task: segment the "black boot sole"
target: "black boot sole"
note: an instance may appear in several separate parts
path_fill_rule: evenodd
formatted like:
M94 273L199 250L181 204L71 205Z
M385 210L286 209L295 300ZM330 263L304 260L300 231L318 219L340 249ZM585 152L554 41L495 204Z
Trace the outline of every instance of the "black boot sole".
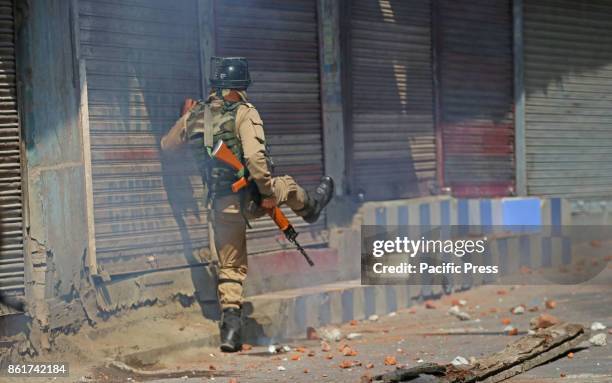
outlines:
M221 351L227 353L232 353L240 351L241 347L241 345L234 345L227 343L223 343L225 344L221 344L220 347Z
M322 179L329 178L329 182L330 192L323 200L317 202L317 206L316 213L309 215L303 217L304 221L311 224L316 222L319 218L322 211L329 203L332 199L334 195L334 191L335 187L332 177L325 177Z

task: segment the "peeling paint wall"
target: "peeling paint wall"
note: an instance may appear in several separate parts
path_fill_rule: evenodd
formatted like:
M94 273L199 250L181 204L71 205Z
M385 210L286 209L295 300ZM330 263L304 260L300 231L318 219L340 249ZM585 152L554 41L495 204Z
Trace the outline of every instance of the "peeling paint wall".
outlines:
M29 0L18 2L18 15L19 19L17 39L19 87L22 99L22 121L26 153L27 182L29 214L28 236L53 254L54 279L52 289L46 291L45 297L69 295L79 277L81 259L86 247L86 225L81 136L79 126L79 108L78 69L75 64L70 1L58 0Z

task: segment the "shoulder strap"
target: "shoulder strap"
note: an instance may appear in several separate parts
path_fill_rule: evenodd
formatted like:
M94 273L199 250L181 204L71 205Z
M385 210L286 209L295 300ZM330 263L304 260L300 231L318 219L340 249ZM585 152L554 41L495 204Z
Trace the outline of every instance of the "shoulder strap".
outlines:
M212 149L213 143L213 132L212 113L209 105L206 105L204 112L204 145L209 153Z

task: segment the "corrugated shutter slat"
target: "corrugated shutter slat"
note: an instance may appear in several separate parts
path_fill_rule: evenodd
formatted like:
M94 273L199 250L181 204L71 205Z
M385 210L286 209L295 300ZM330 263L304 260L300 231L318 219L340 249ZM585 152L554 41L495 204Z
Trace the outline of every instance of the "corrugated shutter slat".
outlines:
M535 2L525 2L525 22L524 26L526 106L527 182L528 193L534 195L581 197L609 196L612 190L612 114L610 106L612 87L612 1L575 1L546 0Z
M193 160L188 156L166 157L159 152L158 142L179 116L180 107L186 97L201 98L199 37L196 2L192 0L178 2L130 0L101 2L90 0L80 0L79 4L80 54L85 61L88 95L97 262L109 274L130 273L192 264L200 261L193 255L201 249L208 249L208 235L203 187Z
M425 193L435 175L435 145L433 119L433 96L432 85L430 0L401 1L397 0L356 0L351 2L350 46L351 88L351 190L354 194L363 193L366 200L378 200L404 198Z
M3 296L23 295L25 286L24 277L23 220L21 178L21 166L19 117L17 109L17 94L15 76L16 71L15 56L14 6L13 1L5 1L0 4L0 17L1 21L0 34L0 162L0 301Z
M513 96L512 14L510 0L485 1L469 0L461 1L443 0L438 3L438 49L440 92L440 122L443 135L444 161L444 184L451 187L454 195L467 196L506 195L511 193L514 183L513 159L514 155Z

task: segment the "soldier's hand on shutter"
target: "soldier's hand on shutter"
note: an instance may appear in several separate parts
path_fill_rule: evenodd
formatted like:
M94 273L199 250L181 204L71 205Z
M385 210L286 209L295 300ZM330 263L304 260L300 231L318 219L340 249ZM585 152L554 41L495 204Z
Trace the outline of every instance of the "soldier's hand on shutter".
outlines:
M275 207L276 207L276 199L273 197L269 197L261 200L261 207L265 209L271 209Z
M190 98L186 98L183 105L181 112L181 116L185 114L197 103L196 100Z

